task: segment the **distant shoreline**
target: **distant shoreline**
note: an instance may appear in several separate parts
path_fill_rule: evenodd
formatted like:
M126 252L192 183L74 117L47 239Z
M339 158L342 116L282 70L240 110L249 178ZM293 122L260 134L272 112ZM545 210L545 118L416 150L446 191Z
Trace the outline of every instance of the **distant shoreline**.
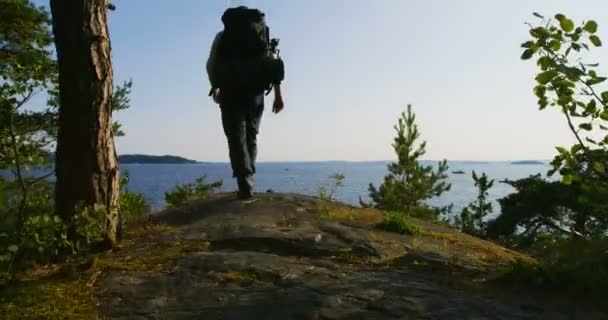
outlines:
M188 159L183 157L168 155L159 156L149 155L128 154L119 156L120 163L127 164L229 164L229 161L199 161ZM257 164L345 164L356 164L360 163L373 164L387 164L395 161L393 160L372 160L368 161L364 160L325 160L305 161L258 161ZM455 160L453 161L448 161L448 164L460 164L475 165L498 164L523 165L547 165L549 161L535 160L525 160L521 161L505 160L487 161L465 160ZM438 160L421 160L422 163L432 163L439 162Z
M525 160L523 161L515 161L511 162L511 164L516 165L545 165L546 163L541 161L535 160Z
M157 156L153 155L131 154L124 155L120 155L118 158L121 164L194 164L198 163L197 161L177 156L167 155Z

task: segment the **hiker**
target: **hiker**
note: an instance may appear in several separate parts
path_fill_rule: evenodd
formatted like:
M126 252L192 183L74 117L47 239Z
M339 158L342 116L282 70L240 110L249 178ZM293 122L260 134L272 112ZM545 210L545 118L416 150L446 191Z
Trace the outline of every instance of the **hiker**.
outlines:
M209 94L220 107L223 128L228 142L230 160L234 177L237 181L239 199L251 199L253 195L255 164L257 153L257 136L264 107L264 94L274 90L273 113L279 113L284 107L280 84L284 77L284 67L277 48L279 39L270 39L269 30L265 21L265 15L260 10L241 7L227 9L222 16L224 30L218 33L214 39L206 66L207 73L211 84L211 89Z

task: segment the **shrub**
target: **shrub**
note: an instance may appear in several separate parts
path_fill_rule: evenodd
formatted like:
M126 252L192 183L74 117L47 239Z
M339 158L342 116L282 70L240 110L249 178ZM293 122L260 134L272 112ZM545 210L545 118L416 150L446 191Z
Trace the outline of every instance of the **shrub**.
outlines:
M580 239L578 240L559 240L539 241L536 245L534 251L539 258L539 264L535 264L518 261L508 270L504 277L509 280L531 284L541 289L562 290L578 294L604 294L608 288L608 240L588 240Z
M146 216L150 213L151 209L150 205L142 193L130 192L127 187L129 180L129 173L125 172L120 182L121 186L120 199L120 209L123 226L127 228L134 226L143 222Z
M171 191L165 192L165 201L170 206L179 206L191 201L205 199L212 195L215 192L224 184L221 180L209 184L205 183L206 175L205 175L196 179L195 183L178 185Z
M472 175L474 182L474 184L477 188L478 192L476 200L463 209L459 215L454 218L454 225L462 231L475 236L485 236L486 230L486 224L485 220L486 216L492 212L492 205L488 200L488 191L493 187L494 180L490 180L484 172L480 177L473 171Z
M77 206L70 222L63 221L59 216L52 213L52 202L49 200L31 204L26 207L27 218L23 221L21 230L16 228L14 220L4 219L0 227L0 276L12 276L19 267L37 263L49 263L57 260L62 256L87 251L95 244L102 242L105 229L103 223L105 214L109 214L107 209L102 206L87 207L83 206ZM39 197L43 199L50 199L47 193L47 197ZM32 197L37 194L31 193ZM9 211L9 216L13 216Z
M339 188L341 188L344 186L344 182L345 176L342 174L337 173L330 176L330 183L327 185L323 185L319 186L317 191L318 197L324 200L331 201L336 201L335 195Z
M418 235L421 233L421 228L417 225L405 214L398 212L389 212L386 217L385 220L377 225L377 228L387 231L399 233L401 234Z

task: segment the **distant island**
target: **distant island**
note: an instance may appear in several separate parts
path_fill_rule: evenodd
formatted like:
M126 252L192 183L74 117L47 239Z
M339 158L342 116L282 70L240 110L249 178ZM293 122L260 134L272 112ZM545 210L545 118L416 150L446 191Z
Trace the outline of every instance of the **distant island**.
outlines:
M465 172L461 170L457 170L459 171L452 171L452 174L465 174Z
M168 155L156 156L151 155L131 154L121 155L118 157L120 163L125 164L133 164L137 163L142 164L190 164L197 163L197 161L192 160L177 156Z
M541 161L533 160L527 160L525 161L517 161L511 162L511 164L516 165L544 165L545 163Z

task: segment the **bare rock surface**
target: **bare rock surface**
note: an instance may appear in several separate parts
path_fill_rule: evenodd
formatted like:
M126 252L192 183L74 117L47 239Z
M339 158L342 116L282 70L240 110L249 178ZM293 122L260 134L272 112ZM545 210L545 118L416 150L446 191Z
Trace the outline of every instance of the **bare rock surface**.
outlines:
M108 319L559 319L605 319L605 316L575 307L576 303L560 303L524 292L512 292L485 283L513 259L526 257L487 242L463 235L448 228L420 222L423 232L416 236L401 235L377 230L370 221L381 213L351 208L300 195L269 193L260 195L252 204L239 201L231 195L222 195L184 207L167 210L152 217L152 223L176 227L170 231L136 238L128 247L111 254L126 261L139 259L156 265L143 268L127 268L104 271L94 283L94 292L101 318ZM321 213L346 210L356 216L348 218L332 217ZM369 219L357 219L358 212Z

